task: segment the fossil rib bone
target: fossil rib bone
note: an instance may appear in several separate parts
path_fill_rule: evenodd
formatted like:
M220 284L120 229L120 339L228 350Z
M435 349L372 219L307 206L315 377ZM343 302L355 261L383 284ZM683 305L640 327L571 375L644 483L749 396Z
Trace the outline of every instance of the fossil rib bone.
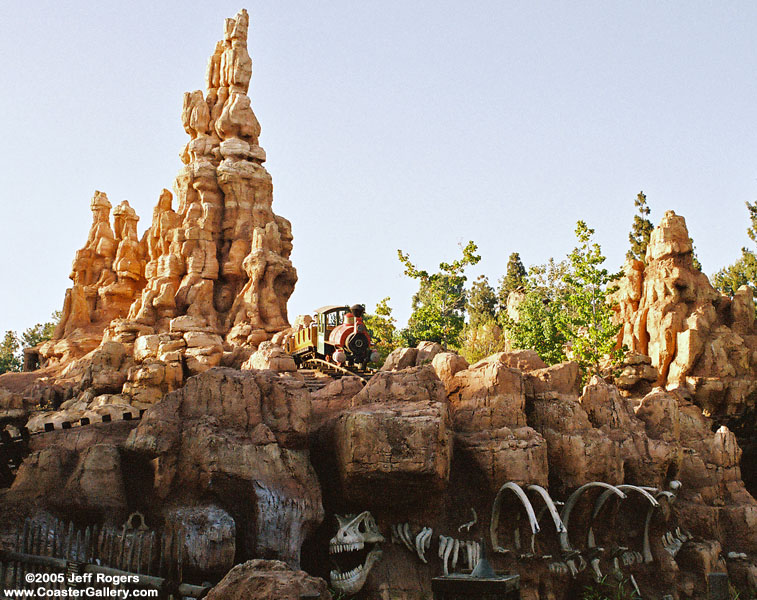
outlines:
M477 523L478 519L477 514L475 508L471 508L472 516L473 514L473 518L470 522L465 523L458 527L458 532L462 532L464 528L468 533L470 531L471 527Z
M497 528L499 524L502 499L506 491L512 491L523 505L526 511L531 529L532 534L537 534L540 530L534 509L523 489L515 482L508 482L501 487L496 496L493 504L490 525L490 534L493 550L500 553L505 553L508 551L498 543Z

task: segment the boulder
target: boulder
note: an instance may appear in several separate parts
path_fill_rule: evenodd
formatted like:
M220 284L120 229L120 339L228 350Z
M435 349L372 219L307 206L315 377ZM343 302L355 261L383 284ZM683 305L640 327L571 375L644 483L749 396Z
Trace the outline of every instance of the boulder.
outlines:
M502 352L494 355L498 361L506 366L526 372L548 367L535 351L530 349L520 349L507 352Z
M309 575L303 571L294 570L281 561L256 559L235 566L205 597L209 600L299 600L306 597L319 598L323 600L331 600L332 597L324 580Z
M430 363L436 355L444 351L443 347L439 343L426 341L422 341L417 346L418 353L416 357L415 366L420 366L427 363Z
M293 358L280 347L270 342L262 342L256 351L252 353L248 360L242 364L242 369L258 369L262 370L267 369L280 372L297 372L297 367Z
M528 397L536 399L577 398L579 393L580 379L579 365L574 362L565 362L545 368L534 370L524 374L525 393Z
M447 398L444 387L431 364L405 369L400 372L382 371L375 374L362 390L352 398L351 405L356 406L375 403L420 402L430 402L446 404Z
M525 408L525 395L524 378L520 371L503 365L498 359L497 354L456 373L451 382L449 392L454 429L459 432L476 432L497 429L503 427L518 428L526 425Z
M418 354L418 348L397 348L388 355L381 369L383 371L389 371L400 370L415 366Z
M456 353L452 352L442 352L435 355L432 361L432 365L437 375L444 385L449 394L455 374L460 371L468 368L469 364L463 357Z

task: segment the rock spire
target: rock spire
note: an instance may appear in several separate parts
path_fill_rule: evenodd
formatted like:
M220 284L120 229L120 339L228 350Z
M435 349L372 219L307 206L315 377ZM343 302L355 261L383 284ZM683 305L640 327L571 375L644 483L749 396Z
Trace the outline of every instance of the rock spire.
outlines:
M291 222L272 213L272 178L263 166L266 156L259 144L260 127L247 94L253 66L247 49L248 13L244 10L225 22L223 39L218 42L208 64L205 93L199 90L184 94L181 119L190 139L179 155L184 164L174 181L174 194L164 189L153 212L152 224L140 241L137 236L135 211L125 201L113 210L115 222L112 228L109 215L111 206L105 194L96 192L92 202L94 221L85 247L77 252L71 277L75 285L67 291L62 320L54 339L41 353L44 358L67 362L92 350L104 339L132 345L138 336L168 334L181 338L185 333L202 334L210 346L187 344L200 359L190 371L197 371L219 364L224 351L233 351L233 347L254 348L288 326L287 303L298 277L289 257L292 250Z

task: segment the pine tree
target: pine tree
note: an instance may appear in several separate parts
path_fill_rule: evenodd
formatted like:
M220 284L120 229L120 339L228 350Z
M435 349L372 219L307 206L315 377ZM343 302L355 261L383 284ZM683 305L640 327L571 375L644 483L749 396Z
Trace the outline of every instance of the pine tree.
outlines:
M481 324L494 320L497 312L497 297L493 288L489 285L488 278L481 274L472 285L468 294L468 300L466 307L470 326L475 327Z
M507 302L507 297L513 291L524 288L527 276L527 271L522 262L519 253L515 252L510 254L507 266L506 275L500 279L498 291L497 295L500 307L505 309Z
M649 220L650 210L647 204L646 195L641 191L637 196L635 203L638 213L634 218L631 231L629 234L629 240L631 247L626 255L627 258L636 260L645 261L646 250L653 230L653 223Z
M22 366L22 362L19 356L21 346L15 331L6 331L5 335L0 344L0 373L16 371L20 371Z

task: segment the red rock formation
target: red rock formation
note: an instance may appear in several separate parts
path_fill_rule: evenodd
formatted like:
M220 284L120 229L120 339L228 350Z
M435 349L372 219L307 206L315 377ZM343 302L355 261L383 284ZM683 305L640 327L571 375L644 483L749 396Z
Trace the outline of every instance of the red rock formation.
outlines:
M235 344L256 346L288 326L286 304L296 281L296 273L289 260L292 247L291 224L272 212L272 181L264 167L265 153L258 144L260 126L251 108L247 93L251 72L251 61L247 51L248 14L243 9L235 19L226 20L224 40L218 43L208 65L206 95L199 90L185 94L182 115L184 127L191 138L181 155L185 166L176 178L177 212L172 211L170 194L164 190L147 236L149 253L148 283L142 296L131 308L128 319L153 328L157 332L187 330L174 319L185 315L192 318L192 329L227 336ZM199 361L212 367L214 361Z
M331 600L331 595L324 580L309 576L306 572L293 570L281 561L261 560L257 559L236 566L207 595L208 600L299 600L305 597L316 597L322 600Z
M619 338L630 351L650 356L652 366L659 372L658 384L679 389L690 395L707 414L725 416L741 413L747 408L753 408L757 381L757 331L755 327L753 298L748 288L741 288L732 300L712 288L706 276L695 268L692 261L692 244L683 218L669 210L652 233L646 256L646 265L639 261L627 261L616 297L618 301L618 319L624 325Z
M115 233L110 223L110 213L111 205L105 193L95 191L91 204L93 220L85 246L76 253L70 276L74 285L66 291L61 319L52 340L40 346L40 354L48 362L65 364L88 353L99 345L104 329L113 319L126 316L130 306L144 285L144 245L138 240L136 226L138 219L134 211L125 200L114 209Z
M299 564L301 543L323 518L319 483L310 463L307 450L310 412L310 397L303 383L290 377L283 378L270 371L242 371L230 369L213 369L188 380L184 387L166 396L163 401L149 409L126 443L126 448L153 461L155 468L153 493L164 504L192 505L198 498L211 499L230 514L238 524L237 544L241 556L274 556L295 565Z
M223 40L218 43L208 65L206 94L198 90L185 94L181 119L190 139L181 155L184 165L174 183L178 204L174 210L172 193L164 189L153 212L152 223L140 242L136 228L138 217L125 201L115 208L113 228L108 220L111 206L104 193L96 192L92 202L93 220L86 246L77 252L71 276L75 284L67 291L61 322L52 341L43 345L39 351L47 366L58 365L56 376L64 378L71 362L94 350L102 341L120 343L135 360L124 362L122 389L108 391L114 394L122 393L116 404L150 405L183 384L185 371L192 375L222 364L239 367L260 344L289 327L286 306L298 276L289 259L292 248L291 223L272 212L272 179L264 167L265 153L259 145L260 126L251 108L247 93L252 66L247 50L248 13L243 9L235 18L226 20ZM87 365L73 367L73 371L83 371Z

